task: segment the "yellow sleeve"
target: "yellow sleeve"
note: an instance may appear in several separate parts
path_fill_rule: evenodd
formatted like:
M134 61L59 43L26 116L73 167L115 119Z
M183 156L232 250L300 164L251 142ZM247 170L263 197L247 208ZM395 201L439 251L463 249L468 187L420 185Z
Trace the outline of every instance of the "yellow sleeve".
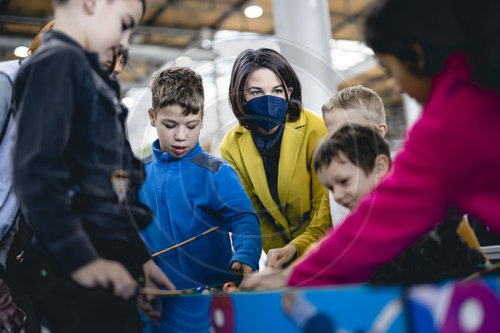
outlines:
M229 151L225 149L225 148L222 143L220 147L221 157L230 164L237 173L247 195L250 199L254 208L254 210L259 214L259 218L262 215L258 212L261 212L263 208L260 202L250 188L233 159Z
M327 133L326 128L323 121L320 117L315 114L310 115L311 127L315 129L311 131L310 138L308 144L308 164L311 171L311 195L312 193L311 204L312 208L310 217L314 218L324 200L325 193L328 201L328 193L327 189L323 186L318 178L314 169L313 156L317 145L320 141ZM327 206L325 206L323 214L330 213L329 202L327 202ZM331 224L331 216L329 219L330 226Z
M281 240L281 244L275 244L277 239L275 236L278 230L273 229L274 221L271 221L266 214L262 213L266 211L258 198L251 189L241 172L237 166L229 151L225 146L223 142L220 146L221 157L226 161L234 168L238 175L241 181L245 191L251 202L254 209L259 216L262 239L263 248L267 253L267 249L271 248L284 246L284 242L279 238Z
M310 223L310 224L304 232L289 243L295 246L297 250L297 257L301 256L310 244L316 241L332 226L332 222L330 208L329 195L327 190L323 196L321 200L320 206Z

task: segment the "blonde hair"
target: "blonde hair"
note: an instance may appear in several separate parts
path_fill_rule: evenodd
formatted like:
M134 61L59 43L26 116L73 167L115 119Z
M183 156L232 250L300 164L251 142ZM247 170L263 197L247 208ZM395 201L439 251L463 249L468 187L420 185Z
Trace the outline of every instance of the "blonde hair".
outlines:
M336 109L349 110L354 110L358 111L368 120L376 125L386 123L386 118L384 106L382 100L376 92L370 89L360 85L355 85L357 86L348 87L341 90L334 94L322 107L323 115Z

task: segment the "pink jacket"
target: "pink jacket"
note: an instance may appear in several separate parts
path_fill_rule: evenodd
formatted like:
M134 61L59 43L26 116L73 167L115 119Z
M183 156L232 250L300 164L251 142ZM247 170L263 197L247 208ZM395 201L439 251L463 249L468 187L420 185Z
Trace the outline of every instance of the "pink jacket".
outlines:
M445 218L447 207L452 204L465 212L472 214L496 232L500 232L500 95L490 91L482 90L472 83L470 71L465 59L459 54L452 54L448 59L444 69L434 77L431 95L420 120L415 124L403 149L395 160L393 172L364 199L356 211L342 224L325 237L318 248L294 268L288 284L294 286L324 285L367 281L376 267L391 260L420 236L429 231Z

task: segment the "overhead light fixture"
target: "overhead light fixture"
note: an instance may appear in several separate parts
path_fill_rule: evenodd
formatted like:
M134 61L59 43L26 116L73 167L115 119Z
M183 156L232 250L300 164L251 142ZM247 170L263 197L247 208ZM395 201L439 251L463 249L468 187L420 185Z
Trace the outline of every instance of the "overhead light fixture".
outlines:
M201 41L201 47L204 49L210 49L212 46L212 41L208 39L205 39Z
M20 46L14 49L14 55L21 58L26 58L29 54L29 48L25 46Z
M244 15L248 18L257 18L263 15L263 8L257 5L252 5L247 7L246 7L244 11Z
M209 27L203 27L200 29L199 36L199 37L201 41L201 47L204 49L210 49L212 46L212 41L214 33Z

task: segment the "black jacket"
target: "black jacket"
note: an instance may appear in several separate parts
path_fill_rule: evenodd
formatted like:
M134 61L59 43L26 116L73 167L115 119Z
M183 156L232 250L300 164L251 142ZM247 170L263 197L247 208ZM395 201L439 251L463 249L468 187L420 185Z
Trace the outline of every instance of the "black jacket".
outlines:
M68 274L99 256L92 243L93 239L123 240L137 247L137 260L147 261L150 257L139 235L137 226L146 226L151 220L150 211L137 200L144 166L134 157L126 137L124 124L127 112L119 102L119 86L100 68L96 54L88 52L64 34L54 31L44 33L42 45L34 55L24 63L18 73L14 86L14 104L18 127L13 152L14 188L24 214L39 246L56 266Z

